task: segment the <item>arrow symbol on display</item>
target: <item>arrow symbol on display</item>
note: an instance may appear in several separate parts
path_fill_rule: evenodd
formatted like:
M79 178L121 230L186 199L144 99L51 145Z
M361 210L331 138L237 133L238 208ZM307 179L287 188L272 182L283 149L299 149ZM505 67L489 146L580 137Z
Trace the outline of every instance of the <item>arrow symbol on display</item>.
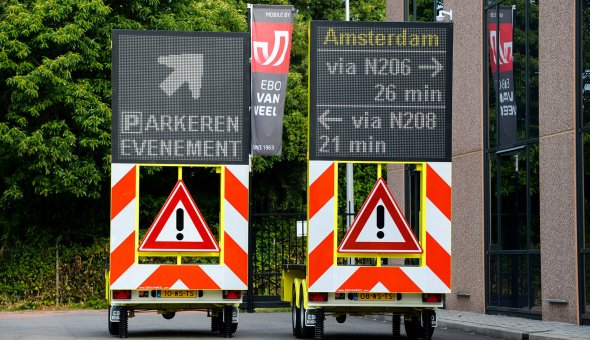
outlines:
M431 77L435 77L443 68L442 64L439 62L438 61L436 58L432 57L432 62L435 64L431 65L420 65L418 66L420 70L426 69L427 70L433 70Z
M329 129L329 125L326 123L331 122L342 122L342 118L330 118L326 116L329 114L329 110L325 110L318 118L318 122L323 125L326 129Z
M158 58L158 62L161 64L174 69L172 73L160 84L160 88L169 96L171 96L186 82L194 100L200 98L201 81L203 73L203 54L182 54L180 55L174 55L162 56Z

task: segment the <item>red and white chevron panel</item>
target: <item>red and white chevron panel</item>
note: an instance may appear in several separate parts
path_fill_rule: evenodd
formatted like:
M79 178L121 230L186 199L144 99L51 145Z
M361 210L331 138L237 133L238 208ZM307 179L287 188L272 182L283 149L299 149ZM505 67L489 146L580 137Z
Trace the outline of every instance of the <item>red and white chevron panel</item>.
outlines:
M423 163L422 176L425 176L426 194L425 220L423 224L426 228L425 239L421 239L421 245L424 250L423 261L419 267L388 266L375 267L357 266L336 266L336 236L337 211L335 207L336 183L337 170L335 162L327 161L309 161L308 260L309 292L356 292L449 293L451 286L451 162L437 162Z
M222 165L223 187L222 209L223 215L220 222L223 234L219 242L222 249L222 257L219 265L207 265L191 264L175 265L137 264L138 234L138 217L139 202L138 191L139 179L138 175L139 167L135 164L118 164L112 164L111 197L111 232L110 255L110 289L201 289L246 290L248 280L248 221L249 177L247 165Z

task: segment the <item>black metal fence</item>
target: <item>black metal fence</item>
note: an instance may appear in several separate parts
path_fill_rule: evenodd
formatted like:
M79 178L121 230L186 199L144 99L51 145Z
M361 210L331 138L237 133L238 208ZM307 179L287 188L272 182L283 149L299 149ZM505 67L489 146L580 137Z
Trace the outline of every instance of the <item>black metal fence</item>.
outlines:
M249 312L253 312L256 307L286 307L289 305L280 301L281 277L282 264L305 264L306 250L306 238L304 233L306 229L306 214L303 209L298 212L252 212L250 216L249 245L249 275L248 292L245 298L243 307Z

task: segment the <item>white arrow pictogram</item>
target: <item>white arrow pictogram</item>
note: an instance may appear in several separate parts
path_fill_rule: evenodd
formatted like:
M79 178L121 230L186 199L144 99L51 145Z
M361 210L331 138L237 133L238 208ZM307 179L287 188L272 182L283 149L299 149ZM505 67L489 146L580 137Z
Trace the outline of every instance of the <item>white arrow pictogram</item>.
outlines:
M422 69L433 70L433 72L431 75L431 77L435 77L443 68L442 64L439 62L438 61L436 58L432 57L432 63L433 61L434 65L419 65L418 68L422 70Z
M172 73L160 84L160 88L169 96L171 96L186 82L192 94L192 99L197 99L200 97L201 81L203 73L203 54L182 54L180 55L176 55L162 56L157 59L159 63L174 69Z
M339 118L328 118L327 115L328 115L330 111L329 110L325 110L318 118L318 122L323 125L326 129L329 129L329 125L326 123L331 122L342 122L342 118L338 117Z

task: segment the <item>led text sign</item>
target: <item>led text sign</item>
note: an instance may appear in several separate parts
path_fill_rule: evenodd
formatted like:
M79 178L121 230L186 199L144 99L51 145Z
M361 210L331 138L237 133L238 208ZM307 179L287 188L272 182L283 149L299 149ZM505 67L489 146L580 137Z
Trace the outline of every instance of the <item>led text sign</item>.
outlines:
M374 23L313 21L311 25L310 58L310 160L375 161L451 161L451 91L452 69L452 23Z

